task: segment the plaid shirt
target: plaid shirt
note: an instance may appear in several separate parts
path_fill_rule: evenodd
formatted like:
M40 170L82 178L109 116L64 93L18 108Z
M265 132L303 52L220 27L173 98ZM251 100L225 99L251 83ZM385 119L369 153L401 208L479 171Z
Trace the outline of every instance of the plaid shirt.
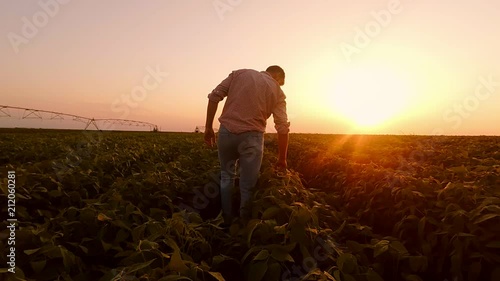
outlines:
M273 79L270 74L264 71L259 71L248 69L242 69L231 72L228 77L221 82L208 96L209 100L217 103L223 100L227 95L227 99L220 117L219 122L231 132L237 134L250 131L256 131L265 132L267 119L273 114L275 128L279 134L285 134L289 132L290 123L287 116L286 109L286 96L279 86L278 82Z

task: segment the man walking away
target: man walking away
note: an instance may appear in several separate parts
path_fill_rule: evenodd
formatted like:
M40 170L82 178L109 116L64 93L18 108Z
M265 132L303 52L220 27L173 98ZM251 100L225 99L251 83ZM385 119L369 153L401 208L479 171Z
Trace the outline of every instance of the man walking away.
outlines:
M265 131L267 120L272 114L278 135L279 157L275 167L279 169L286 169L287 165L288 134L290 124L287 117L285 95L280 86L284 85L285 73L281 67L275 65L268 67L265 72L249 69L242 69L231 72L208 96L209 101L207 107L206 126L204 140L209 146L213 147L216 141L213 126L213 122L219 102L227 97L222 113L219 119L220 125L219 134L217 142L219 159L221 168L221 199L223 215L226 223L230 223L238 215L233 213L232 196L234 192L234 180L236 176L236 167L239 166L239 184L241 200L240 207L240 218L249 219L251 215L251 203L260 171L263 156L264 142L263 135Z

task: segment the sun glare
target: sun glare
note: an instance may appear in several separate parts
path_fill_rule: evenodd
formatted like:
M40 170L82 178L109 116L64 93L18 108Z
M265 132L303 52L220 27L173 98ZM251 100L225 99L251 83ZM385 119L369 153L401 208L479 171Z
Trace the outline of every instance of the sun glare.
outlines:
M337 74L333 82L333 87L329 95L330 104L334 113L348 120L359 128L368 129L381 126L386 122L395 118L409 109L412 97L414 96L414 90L404 76L399 74L394 70L382 67L368 67L349 68L338 75Z

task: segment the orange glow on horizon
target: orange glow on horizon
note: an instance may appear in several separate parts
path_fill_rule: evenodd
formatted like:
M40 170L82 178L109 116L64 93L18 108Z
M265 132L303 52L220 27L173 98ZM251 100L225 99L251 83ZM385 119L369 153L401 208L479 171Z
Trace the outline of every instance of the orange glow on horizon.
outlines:
M331 112L327 112L327 114L334 114L352 125L353 129L360 129L365 131L376 129L382 126L386 123L411 110L412 101L415 97L415 89L405 77L391 68L384 65L366 64L355 67L347 68L336 75L333 81L325 99Z

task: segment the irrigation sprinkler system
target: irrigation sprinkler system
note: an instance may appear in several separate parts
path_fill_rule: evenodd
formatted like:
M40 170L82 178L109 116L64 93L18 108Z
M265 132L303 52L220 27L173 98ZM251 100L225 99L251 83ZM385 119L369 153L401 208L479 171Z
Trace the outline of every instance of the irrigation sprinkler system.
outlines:
M47 119L52 120L68 120L65 118L69 118L74 121L81 122L86 124L84 130L86 130L93 125L97 130L101 130L98 125L99 122L106 123L113 125L132 126L149 127L151 131L158 131L158 126L154 124L147 122L133 120L108 118L109 119L98 119L86 117L70 114L58 112L43 110L19 107L12 106L8 106L0 105L0 117L14 117L10 114L9 109L10 109L23 111L21 119L38 119L43 120Z

